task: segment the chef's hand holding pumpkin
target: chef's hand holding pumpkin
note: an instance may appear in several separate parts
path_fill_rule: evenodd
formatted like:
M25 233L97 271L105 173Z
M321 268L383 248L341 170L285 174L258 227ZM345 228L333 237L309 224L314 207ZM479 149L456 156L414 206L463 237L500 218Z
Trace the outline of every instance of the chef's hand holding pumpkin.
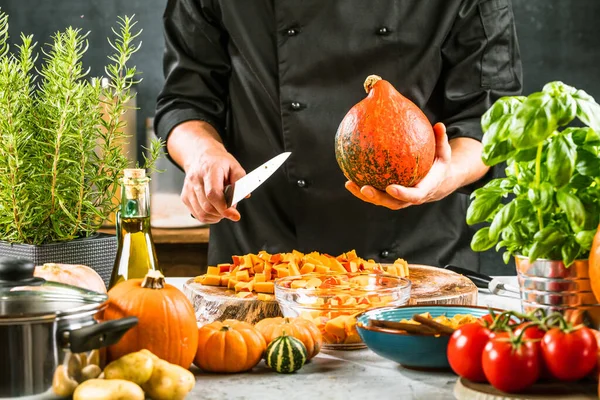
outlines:
M227 208L224 193L225 186L235 182L247 174L236 159L225 148L218 134L210 124L199 121L187 121L173 129L168 142L169 153L178 164L183 166L186 174L181 195L181 200L188 208L196 219L204 223L216 223L225 218L235 221L240 220L240 213L233 207ZM193 149L194 151L181 151L181 149Z
M413 187L407 187L399 185L390 185L386 188L386 192L380 191L370 186L366 186L360 187L353 182L349 181L345 185L348 190L357 197L364 201L396 210L411 206L439 200L447 196L458 188L451 177L451 172L452 150L447 137L445 127L442 123L438 123L433 126L436 142L436 152L434 162L431 168L425 177Z

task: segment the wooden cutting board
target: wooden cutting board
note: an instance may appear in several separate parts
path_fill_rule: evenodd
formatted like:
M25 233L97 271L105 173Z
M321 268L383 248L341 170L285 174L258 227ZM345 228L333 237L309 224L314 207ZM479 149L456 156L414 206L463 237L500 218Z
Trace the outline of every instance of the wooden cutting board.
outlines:
M207 286L197 283L191 278L183 285L184 292L191 301L194 307L199 325L203 325L217 320L221 321L228 318L243 320L251 323L255 323L264 318L282 316L277 301L264 301L253 298L242 298L236 297L234 292L223 287ZM411 282L411 296L409 304L442 304L465 305L476 305L478 291L476 286L467 278L454 272L439 268L421 265L409 265L409 278Z
M555 382L546 382L537 383L526 390L522 393L516 394L506 394L494 388L488 384L476 383L460 378L457 382L454 388L454 395L457 400L535 400L541 399L548 400L558 399L565 400L579 400L598 399L598 387L597 383L591 382L577 382L573 383Z

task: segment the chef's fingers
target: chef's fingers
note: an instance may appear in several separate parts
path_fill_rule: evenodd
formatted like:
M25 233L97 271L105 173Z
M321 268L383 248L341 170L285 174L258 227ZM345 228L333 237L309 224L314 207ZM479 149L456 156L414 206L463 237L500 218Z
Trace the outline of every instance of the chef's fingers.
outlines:
M228 176L228 180L229 184L233 184L246 175L245 171L238 162L234 159L232 163L229 165ZM233 221L239 221L241 217L240 212L235 208L235 204L233 206L223 211L223 215L227 218ZM247 199L250 195L246 196Z
M210 167L208 171L205 175L203 183L204 187L204 191L208 204L202 207L208 212L210 209L210 213L214 213L226 218L235 217L231 212L228 212L224 193L225 183L228 179L226 172L229 168L222 164L217 164Z
M192 211L194 215L199 221L207 223L214 223L219 222L222 217L206 198L206 189L204 183L206 179L206 174L203 174L195 170L193 170L186 174L182 195L182 200L187 199L187 205Z
M213 215L205 212L198 199L194 189L188 184L184 184L184 187L182 191L181 198L182 201L190 211L194 217L199 221L203 223L208 223L210 224L219 222L223 218L218 215Z
M446 163L450 163L451 159L451 149L446 132L446 128L444 124L440 123L436 123L433 128L436 142L436 158Z
M411 204L399 201L384 193L375 189L370 186L365 186L361 188L353 182L349 181L345 184L346 189L352 193L355 196L363 201L394 210L398 210L410 206Z

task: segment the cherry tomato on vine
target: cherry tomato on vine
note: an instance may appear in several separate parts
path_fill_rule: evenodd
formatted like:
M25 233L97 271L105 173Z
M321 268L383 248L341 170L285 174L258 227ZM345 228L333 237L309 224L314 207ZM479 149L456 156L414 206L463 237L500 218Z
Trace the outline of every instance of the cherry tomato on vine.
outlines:
M563 330L559 328L552 328L543 336L541 347L544 360L547 367L552 376L563 381L576 381L586 376L593 370L596 365L598 356L598 344L594 334L589 328L581 327L573 330L569 329Z
M482 354L482 367L486 378L492 386L502 391L509 393L519 392L534 384L538 380L540 372L540 362L539 347L533 342L528 340L516 343L508 339L502 338L496 338L489 341L486 345Z
M533 345L538 347L538 352L540 359L540 378L551 378L551 375L548 370L545 363L541 347L541 339L546 335L546 330L536 325L532 325L529 323L523 323L518 325L514 332L514 336L519 336L523 330L525 330L522 337L523 339L534 340Z
M483 349L489 340L490 331L481 322L476 322L461 326L451 335L447 348L447 357L452 370L458 375L475 382L485 382L486 380L481 361Z

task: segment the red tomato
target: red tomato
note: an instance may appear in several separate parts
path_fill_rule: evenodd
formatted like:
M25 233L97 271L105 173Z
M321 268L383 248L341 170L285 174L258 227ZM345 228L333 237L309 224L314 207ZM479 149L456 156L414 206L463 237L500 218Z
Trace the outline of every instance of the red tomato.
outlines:
M484 348L489 339L490 331L479 322L464 325L456 330L450 338L447 348L447 357L452 370L458 375L475 382L485 382L485 375L482 368L481 361L481 356Z
M540 378L548 379L552 377L547 368L544 360L542 351L541 346L541 339L546 335L546 331L542 329L538 326L532 325L528 325L528 323L522 323L514 330L514 335L518 337L525 328L522 338L525 339L536 340L533 343L534 346L538 347L538 351L540 359Z
M478 319L482 321L488 324L488 326L492 324L494 320L494 316L493 318L491 314L487 314L483 316Z
M502 339L492 339L486 345L482 354L482 365L485 376L491 385L500 390L509 393L519 392L534 384L539 377L540 369L539 363L540 359L539 354L539 348L530 341L526 341L515 345L509 341L501 338Z
M552 376L563 381L575 381L581 379L591 372L596 365L598 354L598 345L594 333L585 326L573 331L565 332L558 328L554 328L548 331L543 337L541 347L544 360L547 367Z

